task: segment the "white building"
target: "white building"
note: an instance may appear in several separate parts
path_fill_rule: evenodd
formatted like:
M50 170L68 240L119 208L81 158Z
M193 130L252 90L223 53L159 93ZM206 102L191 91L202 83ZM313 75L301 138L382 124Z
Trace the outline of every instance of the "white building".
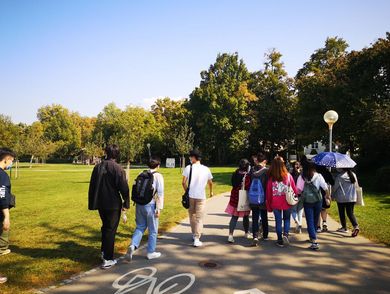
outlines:
M326 145L324 144L320 141L317 141L305 147L304 148L304 155L309 159L315 156L315 155L326 151Z

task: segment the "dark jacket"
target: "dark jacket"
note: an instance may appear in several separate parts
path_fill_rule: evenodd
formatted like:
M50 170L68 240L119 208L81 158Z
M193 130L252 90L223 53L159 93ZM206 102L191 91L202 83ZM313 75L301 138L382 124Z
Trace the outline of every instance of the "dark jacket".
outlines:
M255 166L251 168L250 175L251 181L256 178L259 178L261 181L264 191L265 200L267 199L267 195L266 194L268 177L267 172L268 174L268 168L260 166ZM266 209L266 200L263 205L251 205L251 208L255 208Z
M113 160L104 160L103 162L95 166L91 177L89 189L89 202L88 206L89 210L114 210L123 208L129 208L129 188L124 169Z
M231 181L232 185L232 187L229 204L236 209L238 205L239 195L239 191L242 187L243 179L245 175L247 175L245 181L245 190L249 190L250 184L250 177L248 173L247 172L243 172L237 169L232 175Z
M0 209L5 209L9 208L11 196L11 186L10 179L8 175L4 170L0 168Z

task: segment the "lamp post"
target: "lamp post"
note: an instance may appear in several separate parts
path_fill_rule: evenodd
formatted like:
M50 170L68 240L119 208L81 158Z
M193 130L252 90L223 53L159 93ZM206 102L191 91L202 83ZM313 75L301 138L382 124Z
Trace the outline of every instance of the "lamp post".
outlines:
M328 110L324 115L324 121L328 124L329 128L329 152L332 152L332 137L333 125L337 122L338 118L338 114L337 112L333 110Z
M149 160L151 160L151 144L149 143L147 143L148 152L149 156Z

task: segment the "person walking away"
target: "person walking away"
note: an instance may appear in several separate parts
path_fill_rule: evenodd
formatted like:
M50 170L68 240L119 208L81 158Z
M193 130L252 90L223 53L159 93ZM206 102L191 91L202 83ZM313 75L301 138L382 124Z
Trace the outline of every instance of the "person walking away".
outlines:
M307 225L307 228L311 244L310 249L315 250L319 250L319 245L317 241L317 232L316 230L322 207L322 200L323 196L320 190L322 188L326 193L325 197L329 197L330 195L327 183L321 174L317 173L315 164L311 162L307 162L304 166L302 175L299 176L297 183L297 188L298 192L303 199L303 203Z
M322 208L320 216L318 223L317 232L327 232L328 230L327 220L328 214L328 210L330 207L331 202L329 201L332 199L328 199L324 196L326 196L326 191L321 188L321 191L323 198ZM317 172L321 174L325 180L329 187L334 185L334 180L332 175L328 168L324 166L318 166L317 164L316 168ZM321 224L321 218L322 220L322 227Z
M298 204L292 207L292 217L294 221L296 226L295 231L295 233L300 234L301 234L302 230L303 207L299 206L299 204ZM294 180L295 184L297 184L297 181L301 173L301 165L299 161L295 161L293 164L293 168L292 169L291 174Z
M136 229L133 235L131 243L125 256L125 260L130 262L136 249L139 248L142 238L146 229L148 229L147 259L151 260L161 257L161 253L156 251L159 220L164 203L164 178L158 171L160 167L161 161L159 157L152 157L148 165L150 170L145 171L139 175L133 186L132 198L136 204ZM142 187L148 187L143 191ZM145 197L145 201L141 200Z
M228 243L234 243L233 235L238 220L241 216L243 219L243 225L246 237L248 238L249 234L249 220L250 210L246 211L237 211L237 208L239 200L239 191L243 186L247 191L250 186L250 177L248 173L250 168L250 162L246 159L241 159L239 163L239 168L233 173L231 178L232 188L229 202L225 210L231 217L229 225L229 230Z
M1 148L0 151L0 256L4 256L12 252L9 248L9 234L11 222L10 221L11 196L11 184L10 179L6 171L7 170L11 169L14 160L16 156L14 152L10 149L6 148ZM4 283L7 282L7 277L0 274L0 283Z
M183 172L182 186L185 192L187 190L189 177L192 169L191 181L189 189L190 206L188 210L192 234L193 236L193 247L200 247L203 245L200 239L202 234L204 213L206 197L205 189L207 184L209 187L210 198L213 196L213 183L212 181L213 177L209 168L201 164L201 153L197 150L192 150L190 153L190 157L191 165L188 165Z
M275 219L276 231L278 239L276 245L282 247L289 245L289 236L291 212L291 206L287 202L286 197L289 187L291 187L296 195L297 193L294 180L287 170L283 158L277 155L272 162L268 172L268 179L266 193L266 202L268 211L274 213Z
M257 247L259 240L259 220L261 217L262 235L263 240L268 240L269 228L268 221L268 217L266 203L266 189L268 177L267 178L268 168L266 167L267 163L267 156L263 153L259 153L256 157L257 164L252 168L250 173L251 179L251 190L253 190L252 185L257 185L261 191L257 192L263 192L264 197L264 201L259 201L263 203L251 203L250 205L252 213L252 227L253 245ZM257 181L261 181L258 184Z
M129 188L124 169L117 163L120 157L120 151L117 145L108 145L105 149L105 160L95 166L92 173L89 188L89 210L98 210L102 222L101 235L102 269L107 269L115 265L114 252L115 237L121 216L121 211L125 212L129 207Z
M356 218L354 214L354 207L356 203L357 199L356 187L358 184L356 174L350 169L340 169L335 179L335 183L333 187L332 195L336 202L337 202L341 227L336 231L346 233L348 232L346 221L346 213L353 227L352 237L356 237L359 233L360 229Z

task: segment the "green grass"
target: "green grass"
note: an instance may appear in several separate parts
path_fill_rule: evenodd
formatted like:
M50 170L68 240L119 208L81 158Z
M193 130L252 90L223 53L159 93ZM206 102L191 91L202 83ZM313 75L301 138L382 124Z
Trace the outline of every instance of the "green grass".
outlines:
M12 254L1 258L0 272L8 276L10 282L0 286L0 292L4 294L27 292L33 288L40 288L48 286L67 278L74 274L87 270L97 265L99 261L100 235L100 220L96 211L88 211L87 206L87 193L92 167L68 165L49 165L34 166L31 170L24 165L20 170L19 180L12 179L13 191L17 197L17 207L11 211L11 246ZM180 200L182 194L180 169L160 169L165 178L165 207L159 224L162 232L186 216L186 210L182 208ZM122 222L118 230L116 246L116 252L121 253L125 252L134 228L134 207L130 207L129 220L125 226ZM232 168L212 168L215 181L214 193L216 194L230 190L229 184ZM132 170L130 176L131 180L138 174L139 170Z
M389 218L390 210L390 194L373 193L369 192L365 192L364 195L365 206L355 206L355 215L359 224L361 231L363 235L371 240L385 244L390 247L390 216ZM334 201L330 210L330 214L335 220L339 221L338 211L337 210L337 205ZM350 227L351 225L347 217L347 224L348 222Z

